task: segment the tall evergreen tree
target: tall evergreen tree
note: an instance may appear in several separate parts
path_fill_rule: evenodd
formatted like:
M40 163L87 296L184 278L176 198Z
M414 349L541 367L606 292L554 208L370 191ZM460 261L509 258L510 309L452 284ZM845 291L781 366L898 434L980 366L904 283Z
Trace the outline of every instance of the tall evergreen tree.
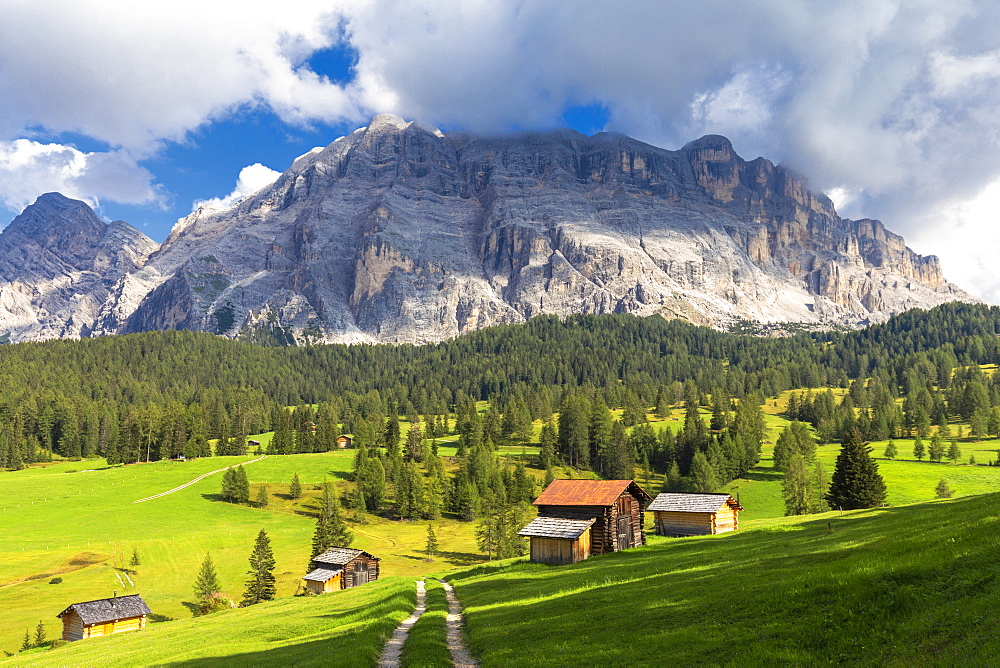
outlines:
M870 454L871 449L862 442L861 434L856 430L850 430L844 434L842 447L837 459L830 487L827 493L826 498L832 508L845 510L878 507L884 505L886 498L886 485L878 470L878 466Z
M202 563L194 585L194 592L198 601L203 603L207 601L214 593L219 592L221 588L215 568L212 560L210 554L206 553L206 556Z
M302 494L302 490L301 485L298 474L294 473L290 484L289 491L289 495L291 499L297 499L301 498Z
M331 547L349 547L353 539L353 534L348 528L342 516L340 504L334 486L329 482L324 482L317 523L312 542L312 551L310 560Z
M240 605L244 607L273 599L276 593L275 578L273 573L275 566L275 561L267 533L262 528L255 540L254 548L249 558L250 569L248 571L249 578L246 583L246 589Z

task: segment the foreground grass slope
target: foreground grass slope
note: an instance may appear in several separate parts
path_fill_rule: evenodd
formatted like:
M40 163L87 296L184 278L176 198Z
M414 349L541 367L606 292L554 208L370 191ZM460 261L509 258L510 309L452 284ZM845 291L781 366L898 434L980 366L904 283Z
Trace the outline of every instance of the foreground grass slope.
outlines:
M359 666L372 665L384 641L399 622L411 613L416 599L413 580L401 577L389 577L359 588L323 596L284 598L243 609L225 611L202 617L150 626L147 630L67 644L54 650L29 651L9 660L9 665L26 666L135 666L150 665L195 666L233 665Z
M725 536L683 539L652 539L649 547L596 558L571 566L553 567L517 561L472 568L451 578L467 612L470 647L486 666L580 665L765 665L777 663L990 664L1000 655L1000 629L995 625L1000 593L1000 493L895 508L773 520L756 528Z

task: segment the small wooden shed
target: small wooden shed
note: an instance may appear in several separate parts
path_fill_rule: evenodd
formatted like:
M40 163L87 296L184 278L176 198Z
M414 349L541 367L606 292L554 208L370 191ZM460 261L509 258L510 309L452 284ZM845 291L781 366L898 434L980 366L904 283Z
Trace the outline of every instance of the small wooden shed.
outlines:
M379 558L361 550L348 548L332 547L313 559L311 564L312 570L303 578L308 589L318 594L358 586L379 579Z
M589 542L588 556L613 552L645 544L643 529L645 507L652 498L632 480L573 480L559 479L553 481L532 504L538 507L539 518L554 518L566 520L592 520L587 539L577 538ZM543 556L551 553L557 546L543 547L552 536L531 536L533 556L537 552ZM568 525L558 525L568 529ZM582 542L577 548L582 549Z
M530 560L534 562L560 565L576 563L588 558L591 553L591 528L596 519L568 519L549 517L537 517L518 533L530 539Z
M654 530L658 535L675 536L707 535L738 530L738 512L745 509L728 494L701 494L661 493L647 508L654 513Z
M337 438L336 444L338 448L347 448L351 447L352 443L352 438L346 435L342 435Z
M151 610L139 595L127 595L73 604L57 615L63 622L62 640L75 641L86 638L105 636L128 631L143 629L146 625L146 616L151 614Z

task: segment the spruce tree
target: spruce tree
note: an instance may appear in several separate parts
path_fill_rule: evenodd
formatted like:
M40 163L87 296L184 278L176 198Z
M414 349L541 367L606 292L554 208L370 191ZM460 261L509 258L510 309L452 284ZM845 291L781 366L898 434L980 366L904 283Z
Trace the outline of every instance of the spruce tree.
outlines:
M952 440L949 447L947 455L948 459L953 463L957 463L962 456L961 450L956 440Z
M233 502L235 498L235 484L234 480L235 470L231 467L224 472L222 480L221 496L222 500L229 502Z
M922 461L922 460L925 455L925 448L919 434L914 438L913 455L918 461Z
M353 539L353 534L348 528L342 516L338 497L334 488L330 482L324 482L322 495L317 523L312 542L312 552L310 560L331 547L349 547Z
M785 472L782 487L786 516L793 515L801 515L809 512L810 483L803 454L794 453L787 460L785 464Z
M244 467L241 465L235 468L233 479L233 497L235 503L249 503L250 498L249 483Z
M884 457L893 461L897 455L897 449L894 441L890 440L887 445L884 452Z
M716 472L708 460L705 454L701 452L695 452L692 462L690 477L693 488L696 493L709 493L714 492L718 484Z
M240 605L244 607L273 599L276 593L275 578L273 573L275 566L275 561L268 536L265 530L261 530L256 538L254 548L249 559L250 568L247 574L251 577L247 580L245 593Z
M259 486L255 501L256 506L260 508L264 508L268 506L269 502L266 484L262 484Z
M429 559L433 558L438 553L438 540L434 531L433 524L429 523L427 531L427 539L425 551Z
M34 638L34 647L40 647L45 643L46 639L46 630L42 620L39 620L35 633Z
M134 547L130 562L130 566L137 566L141 565L141 561L137 548Z
M832 508L846 510L878 507L884 505L886 498L886 485L878 470L878 466L870 454L871 449L862 442L861 434L856 430L850 430L844 434L842 447L837 459L830 487L827 493L826 498Z
M26 629L24 638L21 646L20 651L26 651L33 648L30 629Z
M212 561L210 554L206 553L206 556L202 564L194 585L194 592L198 601L203 603L208 601L213 594L221 590L217 574Z
M950 498L953 494L953 492L948 485L946 479L941 479L935 488L936 498Z
M297 499L301 498L302 494L302 490L298 475L296 472L293 476L289 489L289 495L291 499Z

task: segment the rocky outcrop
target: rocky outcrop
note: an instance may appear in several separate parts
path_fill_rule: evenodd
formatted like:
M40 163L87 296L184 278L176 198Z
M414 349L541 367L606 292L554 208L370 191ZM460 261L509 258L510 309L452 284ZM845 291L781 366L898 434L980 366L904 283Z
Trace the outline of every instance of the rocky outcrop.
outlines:
M114 287L119 280L140 268L157 245L133 227L120 221L107 224L100 220L85 203L67 198L57 193L48 193L40 197L0 233L0 333L10 340L33 340L53 338L74 338L90 336L100 313L109 301L115 302Z
M802 178L761 158L744 162L725 138L709 135L672 152L609 132L587 137L568 130L497 138L450 133L380 114L368 126L301 157L273 184L227 210L200 210L178 222L162 246L104 282L106 297L95 297L93 334L169 328L189 328L276 342L358 341L431 342L494 324L520 322L537 314L612 313L658 314L721 327L742 320L856 326L911 308L974 298L945 281L936 258L916 255L878 221L840 219L828 197L811 192ZM41 330L24 330L26 338L41 338ZM13 311L22 293L8 297Z

